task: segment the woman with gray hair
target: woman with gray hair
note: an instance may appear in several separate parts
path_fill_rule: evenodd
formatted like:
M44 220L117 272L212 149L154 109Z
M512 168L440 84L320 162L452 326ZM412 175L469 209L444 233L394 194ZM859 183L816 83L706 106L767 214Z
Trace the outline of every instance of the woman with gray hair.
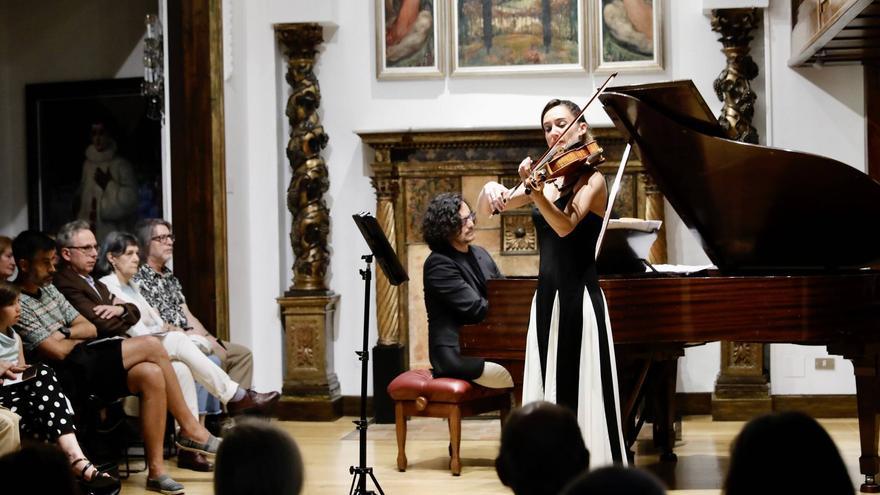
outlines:
M219 367L205 355L211 353L211 345L203 337L186 333L180 328L164 322L157 310L148 303L141 293L138 285L133 279L139 267L139 248L137 240L133 235L121 232L111 232L103 243L98 261L100 270L110 272L100 279L115 296L122 300L136 305L142 317L127 332L130 336L153 335L160 338L170 358L186 364L196 381L227 405L231 414L236 412L239 401L246 400L249 394L234 381ZM198 412L196 404L187 402L191 409L195 409L197 418ZM251 391L251 395L265 395Z

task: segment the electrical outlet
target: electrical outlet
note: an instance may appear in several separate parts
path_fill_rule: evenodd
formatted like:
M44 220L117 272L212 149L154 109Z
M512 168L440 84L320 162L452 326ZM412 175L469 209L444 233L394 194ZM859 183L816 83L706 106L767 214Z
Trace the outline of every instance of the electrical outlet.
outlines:
M828 357L826 358L815 358L815 370L835 370L835 362L834 358Z

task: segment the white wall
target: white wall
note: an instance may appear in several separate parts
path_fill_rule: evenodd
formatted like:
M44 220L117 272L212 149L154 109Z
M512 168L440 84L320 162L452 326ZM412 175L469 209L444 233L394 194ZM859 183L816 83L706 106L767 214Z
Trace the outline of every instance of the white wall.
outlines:
M4 177L0 184L0 235L14 235L27 227L26 137L24 85L30 83L134 77L143 75L142 60L144 26L143 19L146 13L157 11L157 0L141 0L122 2L111 0L81 0L73 3L62 0L46 0L38 2L13 0L0 2L0 176Z

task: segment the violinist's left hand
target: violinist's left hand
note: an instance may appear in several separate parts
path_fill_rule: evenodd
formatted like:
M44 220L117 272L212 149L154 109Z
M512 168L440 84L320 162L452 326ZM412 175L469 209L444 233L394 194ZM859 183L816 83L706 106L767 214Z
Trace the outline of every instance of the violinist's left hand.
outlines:
M525 183L532 191L542 193L545 182L538 179L534 177L530 177L525 179Z

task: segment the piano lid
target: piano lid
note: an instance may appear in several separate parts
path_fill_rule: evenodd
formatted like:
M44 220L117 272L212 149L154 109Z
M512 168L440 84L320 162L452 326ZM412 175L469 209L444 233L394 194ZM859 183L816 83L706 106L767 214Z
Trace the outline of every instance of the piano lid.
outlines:
M599 98L618 129L633 142L645 167L670 203L691 231L697 236L710 259L723 271L861 268L880 260L880 230L877 226L880 209L880 185L865 174L836 160L811 154L743 143L729 139L690 80L665 83L608 88Z

